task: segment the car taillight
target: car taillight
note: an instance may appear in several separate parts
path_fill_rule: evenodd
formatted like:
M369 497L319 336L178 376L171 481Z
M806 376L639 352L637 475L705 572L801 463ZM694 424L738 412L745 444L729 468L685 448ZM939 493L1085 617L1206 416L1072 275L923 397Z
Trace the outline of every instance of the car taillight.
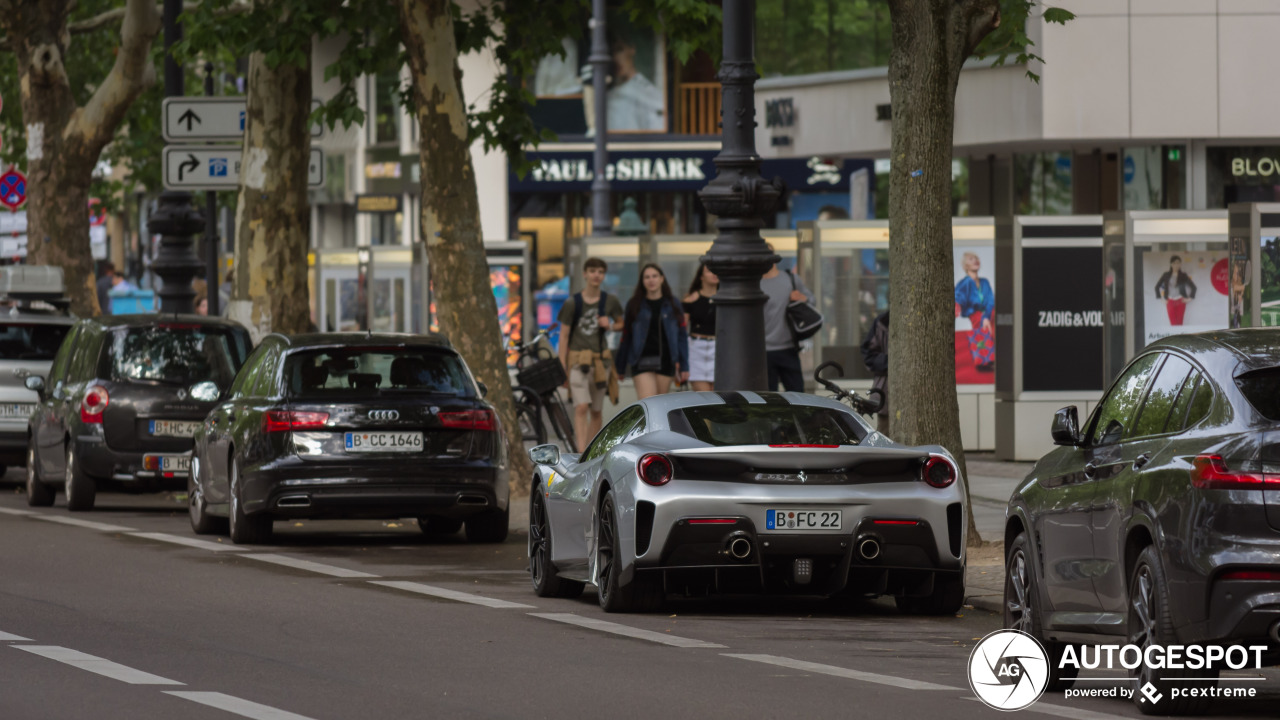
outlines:
M673 469L670 461L666 456L659 454L647 454L640 459L637 465L637 471L642 481L651 486L661 486L666 484L672 479Z
M1263 570L1257 569L1245 570L1231 570L1225 572L1219 576L1219 580L1238 580L1261 581L1280 581L1280 571L1274 570Z
M936 488L945 488L951 485L956 479L956 471L952 464L944 458L939 456L930 456L923 466L921 472L921 478L928 484Z
M1280 475L1265 475L1257 473L1249 473L1230 470L1220 455L1200 455L1193 459L1190 477L1193 486L1202 489L1280 489Z
M323 412L269 410L264 413L263 426L263 431L267 433L278 432L287 432L311 429L319 429L324 427L328 420L330 414Z
M496 423L495 416L492 410L483 409L477 410L439 412L437 416L443 427L447 428L492 431L496 429Z
M104 412L109 403L109 396L107 390L100 386L95 385L88 388L82 400L80 412L81 420L86 423L101 424Z

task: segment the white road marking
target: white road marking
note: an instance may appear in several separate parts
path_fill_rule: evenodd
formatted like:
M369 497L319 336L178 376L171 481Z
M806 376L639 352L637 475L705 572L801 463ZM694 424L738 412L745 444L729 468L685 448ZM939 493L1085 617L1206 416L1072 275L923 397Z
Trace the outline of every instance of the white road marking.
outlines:
M380 576L373 574L306 560L293 558L281 555L269 554L247 554L243 557L320 574L343 578L375 578Z
M11 647L28 652L90 672L134 685L183 685L183 683L158 676L68 648L58 646L12 645Z
M6 514L19 516L32 515L38 514L32 511L0 507L0 514Z
M164 691L164 693L255 720L312 720L311 718L221 693L215 692L175 691Z
M584 617L569 613L530 613L531 616L599 631L682 648L725 648L726 646L699 640L681 637L659 632L651 631L593 618Z
M0 631L0 641L7 642L31 642L28 638L23 637L7 633Z
M79 519L60 515L42 514L34 515L39 519L62 524L106 532L126 532L133 531L133 528Z
M1121 720L1124 716L1098 712L1076 708L1059 706L1043 702L1038 702L1022 710L1075 720ZM963 699L980 702L977 698L967 697Z
M796 660L789 658L763 654L722 654L728 657L769 664L798 670L896 687L911 690L936 690L959 691L962 689L916 680L849 669L828 665Z
M217 552L249 552L249 549L229 544L224 544L162 533L154 532L129 532L130 536L175 544L189 547Z
M368 581L372 584L432 596L499 609L533 609L535 606L490 598L428 585L413 582L399 581Z

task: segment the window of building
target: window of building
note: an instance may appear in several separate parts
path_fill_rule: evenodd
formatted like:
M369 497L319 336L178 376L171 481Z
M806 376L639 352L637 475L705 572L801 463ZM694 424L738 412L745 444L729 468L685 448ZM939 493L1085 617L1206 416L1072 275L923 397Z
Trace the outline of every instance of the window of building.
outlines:
M1073 211L1072 180L1072 156L1070 152L1048 152L1014 155L1014 184L1016 215L1070 215Z
M1186 207L1185 197L1186 173L1185 148L1181 145L1157 145L1125 148L1123 152L1122 171L1123 175L1123 209L1130 210L1180 209Z
M373 105L373 117L374 143L394 143L399 141L400 113L400 101L399 97L400 79L398 72L389 72L377 76L374 82Z
M1207 147L1206 152L1207 180L1207 208L1226 208L1228 204L1238 202L1280 202L1280 147L1251 146L1247 147Z

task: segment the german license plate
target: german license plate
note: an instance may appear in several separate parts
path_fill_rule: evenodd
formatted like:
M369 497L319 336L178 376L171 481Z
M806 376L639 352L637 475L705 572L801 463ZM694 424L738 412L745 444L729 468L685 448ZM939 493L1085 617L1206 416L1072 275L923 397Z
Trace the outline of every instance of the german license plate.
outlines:
M161 472L172 473L189 473L191 468L191 463L192 457L188 454L182 455L148 455L144 460L144 467L154 467Z
M9 418L28 418L34 409L34 405L25 403L6 403L0 405L0 419Z
M419 432L346 432L345 437L345 452L356 453L421 452L423 448L423 434Z
M149 425L150 427L150 434L153 436L191 438L201 423L197 421L152 420Z
M766 529L773 531L805 532L810 531L821 532L841 531L842 523L842 510L792 509L788 510L778 509L768 509L766 513Z

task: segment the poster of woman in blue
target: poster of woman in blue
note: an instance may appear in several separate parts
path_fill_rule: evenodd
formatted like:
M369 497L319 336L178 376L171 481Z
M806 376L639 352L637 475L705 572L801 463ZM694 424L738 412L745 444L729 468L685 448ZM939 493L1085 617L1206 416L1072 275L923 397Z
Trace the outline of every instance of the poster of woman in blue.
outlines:
M959 268L962 274L955 286L955 299L957 315L956 362L957 382L961 384L985 384L993 382L994 362L995 358L994 317L995 304L993 287L988 279L980 277L982 263L977 252L965 251L960 259ZM966 332L961 329L966 322L969 326Z

